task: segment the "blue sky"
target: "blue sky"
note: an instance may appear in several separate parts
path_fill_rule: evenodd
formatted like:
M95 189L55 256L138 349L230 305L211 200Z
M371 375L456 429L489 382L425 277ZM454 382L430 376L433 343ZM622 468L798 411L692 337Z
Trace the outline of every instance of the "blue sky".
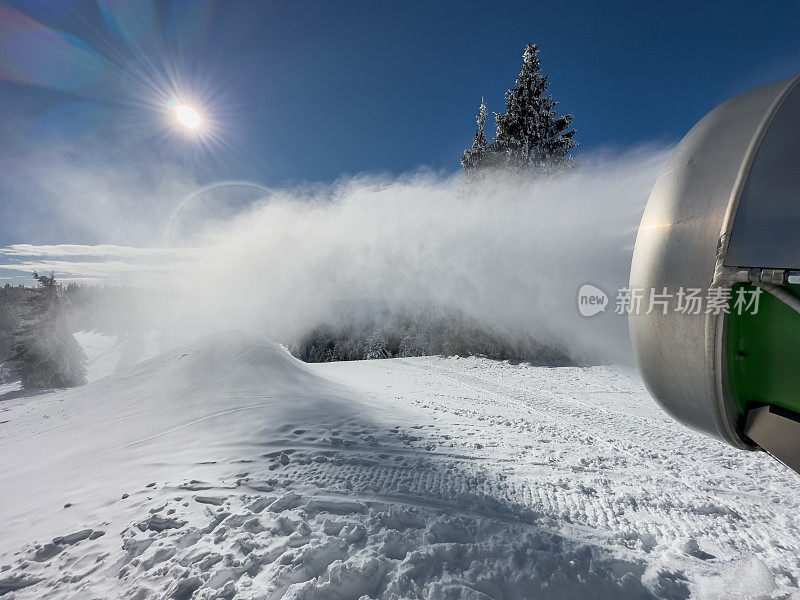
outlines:
M491 110L502 111L504 90L513 85L526 41L536 42L561 110L574 113L580 153L608 147L620 149L643 143L673 144L706 112L725 99L750 87L797 73L800 62L800 11L795 0L762 2L515 2L233 1L179 0L172 2L101 0L17 0L0 2L0 137L0 243L124 243L131 241L114 228L112 205L136 206L138 192L159 196L160 203L178 202L189 187L225 180L246 180L270 187L333 180L343 175L371 172L400 173L424 166L439 171L457 171L459 154L470 144L477 105L484 95ZM164 126L165 100L170 94L190 98L214 129L200 141ZM91 220L97 210L114 231L104 235L81 223ZM103 197L86 210L79 197L104 187ZM147 182L159 180L157 193ZM60 203L54 218L51 201Z

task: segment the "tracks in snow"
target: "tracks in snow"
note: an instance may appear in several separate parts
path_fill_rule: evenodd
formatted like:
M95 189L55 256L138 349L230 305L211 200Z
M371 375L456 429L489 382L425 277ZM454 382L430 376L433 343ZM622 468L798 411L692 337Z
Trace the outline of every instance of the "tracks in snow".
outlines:
M673 423L650 401L634 374L617 368L540 368L476 359L428 358L313 365L318 374L349 386L376 411L325 417L318 411L289 422L269 422L270 406L251 406L258 389L227 390L232 408L211 411L203 423L223 412L227 419L261 417L266 425L252 440L217 439L233 459L221 462L196 457L191 478L135 484L101 506L76 531L103 531L101 536L63 545L63 534L0 552L0 583L20 598L103 597L248 598L429 598L502 599L592 597L685 599L697 584L697 575L715 577L728 562L754 555L784 590L798 586L800 534L796 515L800 486L796 477L763 455L739 453ZM205 402L202 389L184 404ZM146 449L153 435L135 444Z
M616 368L532 368L477 359L424 358L389 361L363 367L383 371L370 385L373 390L380 387L430 414L439 432L452 432L450 445L470 451L487 470L488 493L556 521L591 529L610 541L649 553L656 547L669 548L689 537L698 541L704 556L734 557L749 553L767 557L795 577L798 569L798 523L794 515L800 486L795 476L763 454L741 453L686 429L669 419L654 405L633 374Z

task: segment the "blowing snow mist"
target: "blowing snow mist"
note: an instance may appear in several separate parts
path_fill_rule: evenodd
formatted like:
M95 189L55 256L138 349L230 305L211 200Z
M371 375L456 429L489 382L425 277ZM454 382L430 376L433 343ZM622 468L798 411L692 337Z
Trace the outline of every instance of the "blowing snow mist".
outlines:
M626 361L629 357L626 318L614 314L614 294L626 282L636 229L650 189L665 156L663 152L645 149L619 156L591 157L571 175L542 182L495 174L478 181L420 173L394 177L358 177L320 188L271 191L244 209L224 214L195 227L198 233L183 242L196 248L197 262L190 268L174 269L172 279L182 290L198 288L197 277L207 281L201 293L175 311L193 332L229 327L261 330L279 340L294 340L319 324L335 324L345 318L384 319L403 313L427 319L454 312L499 337L525 337L566 350L576 360ZM610 295L606 312L588 320L577 311L577 291L584 282L594 284Z
M103 306L91 307L85 328L100 320L127 337L154 329L162 332L162 349L209 332L233 328L256 331L291 346L319 327L371 330L413 321L427 335L453 327L466 331L467 351L483 352L469 345L473 330L503 344L531 343L552 350L555 356L578 362L627 362L630 357L626 317L614 314L616 290L626 284L637 227L651 187L667 153L660 149L642 148L622 154L588 156L571 175L540 181L494 173L478 180L420 172L397 176L360 176L325 185L272 190L246 182L215 184L183 197L172 212L138 210L114 219L126 232L147 231L135 246L11 246L1 252L19 273L55 271L60 281L81 280L132 283L143 290L132 299L124 290L109 294ZM589 319L580 315L577 304L578 289L587 282L608 294L607 310ZM141 182L144 206L149 206L153 182ZM123 241L102 227L95 237L110 242ZM169 184L154 196L176 196ZM433 352L451 352L439 346Z

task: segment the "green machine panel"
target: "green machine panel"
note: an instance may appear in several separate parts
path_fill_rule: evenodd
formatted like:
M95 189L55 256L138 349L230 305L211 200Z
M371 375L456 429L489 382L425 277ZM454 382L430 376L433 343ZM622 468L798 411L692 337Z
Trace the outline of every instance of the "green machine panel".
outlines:
M733 299L741 287L751 293L756 290L752 285L736 284L733 288L731 307L727 325L727 345L729 384L738 413L744 416L749 408L755 405L766 405L777 406L800 415L800 315L778 299L765 291L760 294L758 310L737 312L733 308ZM782 288L800 299L800 285L788 284Z

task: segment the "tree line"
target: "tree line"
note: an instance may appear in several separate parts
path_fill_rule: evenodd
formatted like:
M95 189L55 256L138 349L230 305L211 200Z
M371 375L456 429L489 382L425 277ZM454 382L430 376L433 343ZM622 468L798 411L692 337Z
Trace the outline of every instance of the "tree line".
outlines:
M513 334L488 328L475 319L455 310L410 311L391 314L387 313L357 317L341 315L335 323L317 324L288 347L293 355L307 363L426 356L479 356L500 360L527 361L542 365L559 366L574 364L574 360L565 349L543 342L523 333Z

